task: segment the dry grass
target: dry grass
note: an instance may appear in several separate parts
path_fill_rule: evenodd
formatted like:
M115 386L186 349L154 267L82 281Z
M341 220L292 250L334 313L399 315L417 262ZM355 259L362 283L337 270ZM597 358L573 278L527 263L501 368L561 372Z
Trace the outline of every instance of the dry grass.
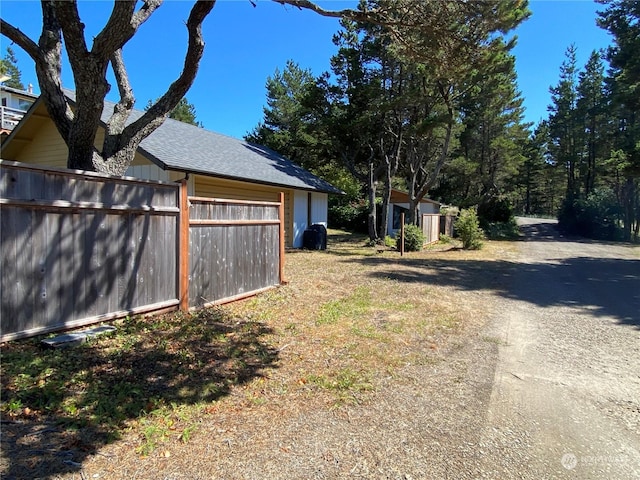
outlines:
M335 423L353 407L394 400L380 398L380 393L415 381L406 373L416 366L443 365L447 360L444 354L481 326L487 309L486 295L507 273L516 248L512 243L488 242L483 250L469 252L442 245L400 257L398 253L365 247L363 238L331 231L328 252L295 251L287 254L287 285L250 299L190 316L179 314L121 321L118 334L67 352L40 351L35 341L18 342L3 347L2 384L2 475L8 478L80 478L90 471L97 478L163 478L169 475L168 465L186 478L248 478L228 472L226 464L211 462L211 457L232 450L247 462L260 457L261 449L274 449L274 440L281 455L301 446L295 423L316 412L327 412L324 423L314 426L320 431L336 430ZM499 257L501 266L487 275L487 265Z

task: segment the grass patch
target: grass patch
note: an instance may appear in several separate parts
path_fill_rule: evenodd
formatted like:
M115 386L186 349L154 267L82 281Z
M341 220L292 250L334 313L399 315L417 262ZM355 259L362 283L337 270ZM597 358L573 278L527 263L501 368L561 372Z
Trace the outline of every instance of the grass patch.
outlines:
M310 375L307 379L308 383L321 389L326 390L333 394L334 398L334 406L338 406L350 403L359 402L362 394L373 390L373 386L370 375L365 372L346 367L334 372L318 375Z
M307 411L367 401L388 378L401 379L405 365L433 366L440 343L448 342L481 315L484 296L474 293L488 287L484 262L511 256L508 243L487 243L485 250L472 252L450 249L426 250L402 257L395 251L376 252L376 248L365 246L365 237L330 232L329 251L293 251L286 256L287 285L249 299L194 314L176 313L154 317L134 317L115 322L119 331L67 350L41 349L38 338L5 344L0 352L2 392L0 411L4 420L16 420L15 425L45 423L63 431L84 452L93 452L122 438L135 461L188 443L195 451L212 422L224 422L223 430L242 429L245 412L265 412L270 426ZM17 449L6 454L12 458L30 455L20 466L39 461L49 446L43 441L28 452Z
M316 325L332 324L340 320L353 320L367 313L371 307L371 294L368 287L358 286L352 294L344 298L329 301L323 304L320 310L320 313L316 321Z

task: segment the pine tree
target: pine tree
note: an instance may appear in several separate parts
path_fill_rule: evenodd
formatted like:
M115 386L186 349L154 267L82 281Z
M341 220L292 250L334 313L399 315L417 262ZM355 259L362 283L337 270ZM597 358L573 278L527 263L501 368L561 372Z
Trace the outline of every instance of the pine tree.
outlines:
M0 60L0 75L11 77L3 83L5 86L21 90L25 90L25 88L21 78L21 72L17 65L18 61L12 48L7 46L7 51L4 58Z
M203 127L203 124L197 120L196 111L195 106L189 102L187 98L183 97L173 109L169 112L168 117L179 121L185 123L200 127ZM145 107L145 111L148 111L153 106L153 102L150 99Z
M309 101L306 97L311 94L315 84L315 78L310 70L301 68L296 62L288 60L284 70L276 69L273 75L268 77L266 82L267 98L267 104L263 109L264 116L262 122L250 133L245 138L250 141L268 146L283 155L307 168L312 169L315 163L312 158L312 150L315 142L313 136L309 132L311 128L313 108L309 105Z
M582 136L581 144L579 176L583 194L586 199L595 188L598 169L602 165L606 151L607 103L605 88L604 66L599 53L594 50L583 70L578 75L576 114L578 119Z
M578 147L579 140L577 110L577 74L576 51L575 45L571 45L566 52L566 57L560 68L560 78L558 84L550 89L552 104L548 108L550 115L549 119L550 149L552 156L559 166L566 170L566 196L568 201L572 201L579 196L578 167L579 162Z
M606 10L599 12L598 25L608 31L613 37L613 44L605 52L611 68L607 82L610 94L611 109L615 122L616 128L613 134L613 149L608 162L609 166L617 175L615 187L618 200L624 211L624 238L630 240L633 234L637 239L640 235L640 2L632 0L614 0L600 2L606 5Z
M523 100L517 87L517 76L515 70L515 58L508 52L507 45L498 40L496 44L496 50L492 52L493 64L489 71L480 71L473 81L475 88L471 89L465 97L461 107L463 130L460 139L459 157L473 173L464 180L469 186L470 197L466 198L464 203L491 203L501 198L505 198L514 184L513 180L525 159L524 151L529 135L530 124L523 123Z

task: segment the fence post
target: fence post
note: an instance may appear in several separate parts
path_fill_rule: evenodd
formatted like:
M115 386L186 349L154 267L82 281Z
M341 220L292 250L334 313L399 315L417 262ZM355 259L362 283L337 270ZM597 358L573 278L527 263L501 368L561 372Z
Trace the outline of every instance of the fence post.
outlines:
M179 282L179 290L180 310L185 311L189 311L189 299L188 295L189 289L189 222L190 218L189 213L188 187L186 178L180 181L180 191L179 239L178 258Z
M279 274L280 284L286 284L287 282L284 275L285 255L285 196L284 192L280 192L279 197L279 201L280 203L278 213L280 223L279 226Z
M400 255L403 256L404 254L404 250L405 224L405 214L401 212L400 219L401 224L400 229Z

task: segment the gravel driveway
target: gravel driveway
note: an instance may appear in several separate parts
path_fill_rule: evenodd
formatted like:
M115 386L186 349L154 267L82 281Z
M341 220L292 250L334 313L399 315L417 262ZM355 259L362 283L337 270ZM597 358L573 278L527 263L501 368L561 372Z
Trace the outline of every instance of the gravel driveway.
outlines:
M496 306L496 314L487 331L500 341L499 355L486 423L481 443L488 454L482 460L481 472L489 478L540 478L619 479L640 478L640 259L637 247L565 239L557 235L553 222L520 218L520 223L527 236L519 251L518 265L509 275Z

